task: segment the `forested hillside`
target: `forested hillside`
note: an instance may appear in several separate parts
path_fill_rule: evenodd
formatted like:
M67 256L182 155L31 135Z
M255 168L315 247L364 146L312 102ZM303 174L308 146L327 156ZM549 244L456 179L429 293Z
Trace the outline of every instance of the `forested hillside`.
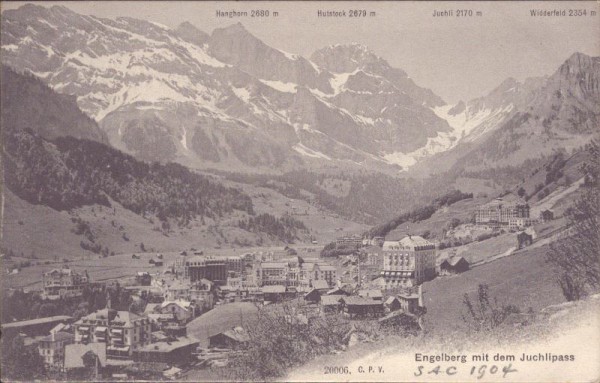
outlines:
M308 201L354 221L372 224L391 219L396 216L411 209L415 205L423 205L451 190L451 182L442 175L433 179L397 178L382 173L362 172L355 172L328 174L324 173L317 173L306 170L299 170L286 173L278 176L269 175L231 173L219 173L234 181L270 188L291 198Z
M21 75L8 68L3 68L2 109L4 185L18 197L31 204L47 206L56 210L72 210L83 206L98 205L110 207L112 200L134 213L151 220L155 217L167 228L175 222L179 226L186 226L192 220L196 218L203 222L205 217L213 220L232 215L234 211L250 217L255 215L252 200L248 195L236 188L224 186L210 176L200 175L178 164L145 163L102 143L104 138L94 136L98 129L96 123L80 112L72 98L57 94L32 77ZM243 230L267 234L280 241L292 242L298 229L302 229L301 224L269 215L267 220L249 220ZM77 135L86 139L71 137L73 127L78 127Z
M236 189L226 188L177 164L147 164L136 160L130 156L96 142L68 137L62 137L50 142L29 132L13 132L8 128L5 138L5 156L6 185L18 196L31 203L46 205L58 210L65 210L91 204L109 205L109 197L135 213L155 215L161 220L178 217L184 225L188 220L197 216L220 216L235 209L253 214L252 203L249 197Z
M53 139L63 136L68 136L96 141L108 144L108 139L106 135L91 118L86 115L78 108L75 97L68 95L56 93L40 80L32 75L17 73L3 64L1 82L2 120L2 127L13 131L22 131L28 129L46 139Z

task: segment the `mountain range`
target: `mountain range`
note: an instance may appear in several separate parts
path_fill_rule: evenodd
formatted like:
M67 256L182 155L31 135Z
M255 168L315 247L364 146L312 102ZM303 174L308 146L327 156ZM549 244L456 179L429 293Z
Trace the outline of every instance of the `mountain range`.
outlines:
M177 162L195 168L206 168L266 171L335 166L396 172L400 170L428 173L452 169L477 170L498 166L518 165L529 159L550 154L556 150L578 148L598 135L600 59L577 53L569 58L550 76L517 81L509 78L486 96L454 105L447 104L430 90L419 86L402 70L394 67L361 44L335 45L320 49L307 58L268 46L238 23L206 33L186 22L173 29L147 21L122 16L114 20L78 14L62 6L25 5L2 13L2 63L32 73L58 92L75 98L80 109L97 122L102 132L93 138L146 161Z

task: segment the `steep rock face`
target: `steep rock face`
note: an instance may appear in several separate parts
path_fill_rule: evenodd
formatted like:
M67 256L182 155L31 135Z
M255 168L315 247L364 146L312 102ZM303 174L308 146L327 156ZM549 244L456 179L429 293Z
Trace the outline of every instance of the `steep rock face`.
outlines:
M598 94L598 86L600 75L599 58L575 52L551 76L525 79L522 83L510 77L485 96L469 101L434 109L437 115L447 120L452 127L450 134L440 133L437 138L428 142L431 151L428 156L422 150L412 154L422 159L411 168L414 174L448 170L453 167L457 170L481 170L496 167L521 165L526 160L549 155L554 151L577 149L591 140L599 137L600 100Z
M194 44L198 46L202 46L209 40L210 36L205 32L200 30L190 23L188 22L183 22L174 31L177 36L186 41Z
M216 30L210 35L185 22L174 29L150 22L129 18L105 19L77 14L64 7L25 6L2 13L2 63L32 73L60 93L74 96L80 109L97 121L113 146L146 160L175 161L194 167L214 167L271 170L302 166L322 166L331 161L359 167L379 168L399 165L405 170L422 163L441 169L451 166L454 160L475 151L494 134L501 134L502 126L513 120L510 139L528 137L544 152L565 143L569 147L580 144L596 132L598 124L598 59L579 54L572 56L553 76L520 82L509 79L487 95L458 105L447 105L431 91L417 86L403 70L393 67L365 47L357 44L331 46L317 51L308 59L270 47L238 24ZM476 163L488 156L495 161L504 156L494 154L495 149L491 143L486 153L477 156ZM511 159L518 160L537 153L522 151ZM446 159L440 166L435 164L435 158L444 154Z
M303 57L278 50L269 46L248 32L240 22L226 28L215 29L212 34L208 43L209 47L209 53L219 60L236 67L260 79L276 81L301 85L325 91L330 89L326 76L321 76L318 68Z
M599 94L600 58L576 53L564 62L551 77L540 79L530 79L521 84L515 82L516 96L510 101L515 109L499 124L486 135L480 135L479 144L457 162L457 166L475 170L489 167L517 165L527 160L550 154L557 150L571 150L581 147L592 139L600 137L600 99Z
M449 127L425 105L437 105L443 102L429 91L419 88L400 70L395 69L363 47L350 46L339 52L335 49L317 55L323 67L300 56L287 53L268 46L251 34L240 24L215 30L210 36L187 22L173 30L155 23L123 17L112 20L77 14L64 7L28 5L2 14L2 61L8 65L24 69L39 77L60 93L75 95L80 108L99 122L113 146L147 160L176 161L193 166L210 166L221 163L235 166L264 167L283 167L324 160L338 160L361 164L372 163L387 166L390 162L385 154L399 150L412 150L424 145L426 140ZM341 67L354 73L337 73L331 63L345 63L360 58L360 65Z
M312 54L311 60L319 66L335 74L344 74L353 73L360 71L385 79L388 84L396 87L401 93L412 99L415 104L430 107L442 106L446 103L430 90L419 87L408 76L403 70L391 67L389 63L369 50L366 46L359 44L351 44L347 45L334 45L318 50Z
M236 166L278 168L334 160L343 161L352 166L390 166L389 153L417 149L441 131L449 130L448 125L431 111L429 106L444 104L431 91L417 87L402 70L395 69L364 47L353 45L338 49L328 48L315 55L321 64L270 47L251 34L240 24L218 29L209 35L186 22L172 30L156 23L124 17L113 20L81 15L59 6L47 7L27 5L18 9L4 12L2 16L2 63L31 72L60 93L74 95L80 108L99 122L113 146L146 160L177 161L192 166Z

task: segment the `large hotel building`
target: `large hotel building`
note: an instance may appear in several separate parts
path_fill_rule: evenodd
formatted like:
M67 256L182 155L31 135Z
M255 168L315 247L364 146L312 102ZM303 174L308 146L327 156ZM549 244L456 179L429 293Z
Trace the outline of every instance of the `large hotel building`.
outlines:
M402 288L409 288L420 284L435 277L436 271L436 250L434 244L419 236L410 236L410 235L398 241L385 241L383 245L383 270L381 274L385 282L385 289Z

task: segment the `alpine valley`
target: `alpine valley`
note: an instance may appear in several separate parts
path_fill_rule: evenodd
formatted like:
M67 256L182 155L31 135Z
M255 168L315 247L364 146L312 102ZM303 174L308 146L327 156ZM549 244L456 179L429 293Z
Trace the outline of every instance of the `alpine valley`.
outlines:
M547 162L560 151L572 154L600 135L600 58L574 53L550 76L517 81L509 78L487 95L451 106L430 90L420 87L403 71L359 44L327 46L305 58L267 45L238 23L206 33L186 21L175 28L127 17L112 20L76 13L63 6L28 5L2 12L3 103L12 101L12 111L2 106L3 136L9 121L12 141L39 153L39 163L5 147L3 161L12 165L5 172L27 169L41 175L43 169L28 169L35 163L48 165L66 179L76 173L70 153L92 150L98 157L80 157L81 161L99 160L98 166L131 166L129 177L138 183L127 194L116 187L127 181L86 161L85 170L104 176L95 191L81 190L68 194L37 190L24 179L9 178L7 198L32 210L39 204L53 209L82 208L91 204L118 206L136 214L130 221L131 226L143 227L147 215L158 215L163 223L174 218L184 227L197 218L216 232L223 214L236 224L258 213L273 212L272 201L286 201L276 213L290 211L289 198L296 199L297 209L328 217L327 226L341 225L340 219L350 219L360 231L368 224L380 223L456 188L466 192L512 190L530 171L528 165ZM228 196L228 202L196 201L194 191L173 191L159 179L170 171L173 182L200 185L210 192ZM285 235L276 238L279 243L316 234L324 225L283 222ZM239 242L262 243L268 230L256 229L253 237ZM159 203L163 197L185 201L170 209ZM176 168L146 168L146 162L184 165ZM494 177L507 168L512 176L504 180ZM151 189L154 194L132 197L142 189ZM219 233L221 238L232 242L236 236ZM15 221L22 221L22 214L15 211ZM12 86L9 101L5 86ZM158 231L171 232L163 225Z

